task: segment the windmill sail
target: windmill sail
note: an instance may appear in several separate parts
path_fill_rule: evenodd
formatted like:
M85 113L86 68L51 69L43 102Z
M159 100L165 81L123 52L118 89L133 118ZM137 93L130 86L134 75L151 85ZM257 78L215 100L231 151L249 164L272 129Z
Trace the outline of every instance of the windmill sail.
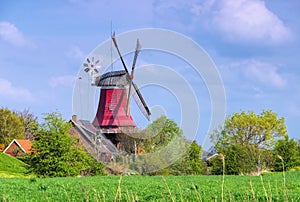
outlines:
M115 36L115 33L113 33L112 39L115 46L117 50L117 51L122 63L125 70L129 77L129 73L123 58L120 51L118 46L117 43Z
M130 100L130 98L132 86L132 84L134 76L134 71L137 59L140 49L140 44L138 38L137 41L135 52L134 58L133 60L131 73L130 78L128 96L127 100L126 113L127 114L129 113L130 103L131 98Z
M137 104L141 111L148 120L150 120L150 117L151 113L147 105L138 88L135 83L132 82L133 88L134 86L133 91L133 97L136 103Z
M127 102L126 113L128 115L130 99L131 90L132 90L131 86L133 86L133 96L142 113L143 113L148 120L150 120L150 116L151 114L149 109L147 105L138 88L134 82L133 84L133 75L136 62L137 58L140 48L139 40L137 40L137 42L135 54L133 62L131 75L130 75L122 56L122 55L119 49L115 35L115 33L113 33L112 38L112 40L117 51L124 68L125 72L126 72L126 76L129 83L129 90Z

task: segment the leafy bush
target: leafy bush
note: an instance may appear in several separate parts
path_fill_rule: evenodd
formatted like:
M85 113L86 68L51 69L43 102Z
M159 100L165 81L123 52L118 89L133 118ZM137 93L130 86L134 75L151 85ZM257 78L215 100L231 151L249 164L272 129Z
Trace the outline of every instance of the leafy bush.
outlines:
M45 123L41 124L36 132L32 147L34 152L27 156L25 160L29 165L31 171L40 177L58 177L75 176L80 174L89 175L103 174L103 165L100 163L95 161L81 146L77 138L73 137L69 134L71 127L72 127L70 123L63 120L61 114L55 113L46 114L44 119Z

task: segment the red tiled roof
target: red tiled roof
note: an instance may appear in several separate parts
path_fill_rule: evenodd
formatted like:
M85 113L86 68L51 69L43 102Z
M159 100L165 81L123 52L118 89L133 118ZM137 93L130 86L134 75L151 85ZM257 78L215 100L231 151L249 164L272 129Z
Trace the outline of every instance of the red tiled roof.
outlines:
M27 140L16 140L19 145L24 149L26 153L30 153L31 151L30 152L32 145L31 141Z

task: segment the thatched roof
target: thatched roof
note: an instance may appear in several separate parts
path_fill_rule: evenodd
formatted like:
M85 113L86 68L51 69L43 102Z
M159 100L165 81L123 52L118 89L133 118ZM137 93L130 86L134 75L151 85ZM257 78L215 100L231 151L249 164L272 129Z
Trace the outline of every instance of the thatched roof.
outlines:
M127 85L128 85L127 75L126 74L125 70L122 70L118 71L112 71L104 74L97 78L95 83L96 83L97 86L114 86L123 87Z

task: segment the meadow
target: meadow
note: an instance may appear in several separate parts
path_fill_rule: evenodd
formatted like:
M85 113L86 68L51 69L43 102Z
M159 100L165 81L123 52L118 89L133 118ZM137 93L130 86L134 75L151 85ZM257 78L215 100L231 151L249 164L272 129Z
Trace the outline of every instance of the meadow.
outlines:
M92 201L300 201L300 171L280 173L270 173L259 176L156 176L108 176L86 177L60 178L0 178L0 201Z

